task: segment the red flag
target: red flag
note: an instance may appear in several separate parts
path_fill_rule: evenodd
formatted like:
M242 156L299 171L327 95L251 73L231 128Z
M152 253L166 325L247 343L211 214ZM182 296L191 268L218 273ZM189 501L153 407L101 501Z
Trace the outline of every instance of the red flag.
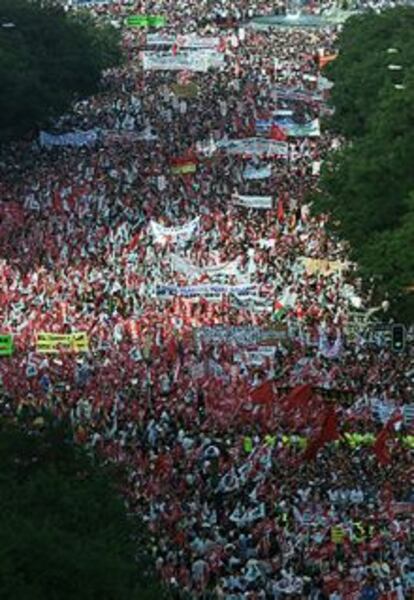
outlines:
M127 252L132 252L138 245L140 238L140 234L139 232L134 235L129 243L126 248Z
M316 456L318 452L327 442L334 441L339 437L337 418L335 407L331 406L327 411L319 434L313 438L305 452L304 457L305 460L313 460Z
M271 404L274 398L272 382L269 380L263 383L252 391L250 397L253 402L257 404Z
M402 420L401 414L398 412L393 416L389 420L378 435L373 447L373 450L377 457L378 461L380 465L384 466L390 463L391 459L387 442L391 437L394 431L394 425Z
M377 437L377 438L373 447L373 450L377 458L380 465L384 466L390 463L391 457L387 446L387 442L390 436L390 433L386 426L384 427Z
M277 212L277 218L279 223L283 223L285 218L284 210L284 206L282 197L279 197L278 199Z
M298 408L301 406L308 404L312 396L312 386L309 384L303 384L292 389L284 401L286 411L290 411Z
M220 37L219 39L219 43L217 47L217 51L223 53L226 51L227 47L227 42L225 37Z
M270 138L276 141L285 141L289 138L281 127L274 123L273 123L270 130Z

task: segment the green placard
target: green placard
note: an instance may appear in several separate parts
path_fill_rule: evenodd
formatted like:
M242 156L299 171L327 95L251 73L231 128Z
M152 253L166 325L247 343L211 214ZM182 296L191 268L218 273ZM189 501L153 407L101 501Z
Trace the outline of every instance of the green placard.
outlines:
M164 27L166 24L166 17L165 17L161 15L156 15L152 16L148 16L148 23L150 27Z
M11 334L0 334L0 357L11 356L12 356L13 352L14 352L13 337Z
M162 27L166 25L166 18L161 15L132 15L127 18L126 22L128 26L135 27Z

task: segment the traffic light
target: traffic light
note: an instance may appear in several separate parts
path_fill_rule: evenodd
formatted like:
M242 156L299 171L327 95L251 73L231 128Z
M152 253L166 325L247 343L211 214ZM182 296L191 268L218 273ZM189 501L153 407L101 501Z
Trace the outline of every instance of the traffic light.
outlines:
M402 352L405 347L405 341L406 334L404 325L397 324L393 325L392 332L392 348L394 352Z

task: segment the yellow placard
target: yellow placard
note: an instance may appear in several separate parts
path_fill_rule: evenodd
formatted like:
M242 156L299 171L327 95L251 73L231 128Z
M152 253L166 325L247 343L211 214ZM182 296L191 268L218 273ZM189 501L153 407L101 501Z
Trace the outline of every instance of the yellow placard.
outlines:
M174 94L178 97L183 98L193 98L197 96L199 89L197 85L193 82L189 82L188 84L180 84L178 83L172 84L171 89Z
M331 261L324 259L316 259L307 257L303 257L302 260L306 270L308 274L320 273L324 275L329 275L334 273L338 273L347 268L347 264L345 262L337 261Z
M171 169L172 174L176 175L194 173L196 172L196 164L191 162L190 162L179 165L173 166Z
M74 332L69 334L44 333L38 333L36 346L37 352L47 354L57 354L63 352L73 352L77 353L86 352L89 350L89 342L87 332Z
M343 543L345 537L345 533L342 527L340 526L333 526L331 529L331 541L336 544L340 544Z

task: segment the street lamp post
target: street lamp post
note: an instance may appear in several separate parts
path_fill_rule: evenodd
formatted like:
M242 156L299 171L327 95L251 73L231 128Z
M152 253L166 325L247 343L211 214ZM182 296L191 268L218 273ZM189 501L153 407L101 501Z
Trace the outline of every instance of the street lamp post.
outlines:
M396 64L392 63L387 65L388 70L392 72L400 72L403 70L403 66L400 64ZM400 53L399 49L391 47L386 50L386 51L388 55L397 55ZM404 90L405 86L400 82L399 83L395 83L393 82L394 89L399 90Z

